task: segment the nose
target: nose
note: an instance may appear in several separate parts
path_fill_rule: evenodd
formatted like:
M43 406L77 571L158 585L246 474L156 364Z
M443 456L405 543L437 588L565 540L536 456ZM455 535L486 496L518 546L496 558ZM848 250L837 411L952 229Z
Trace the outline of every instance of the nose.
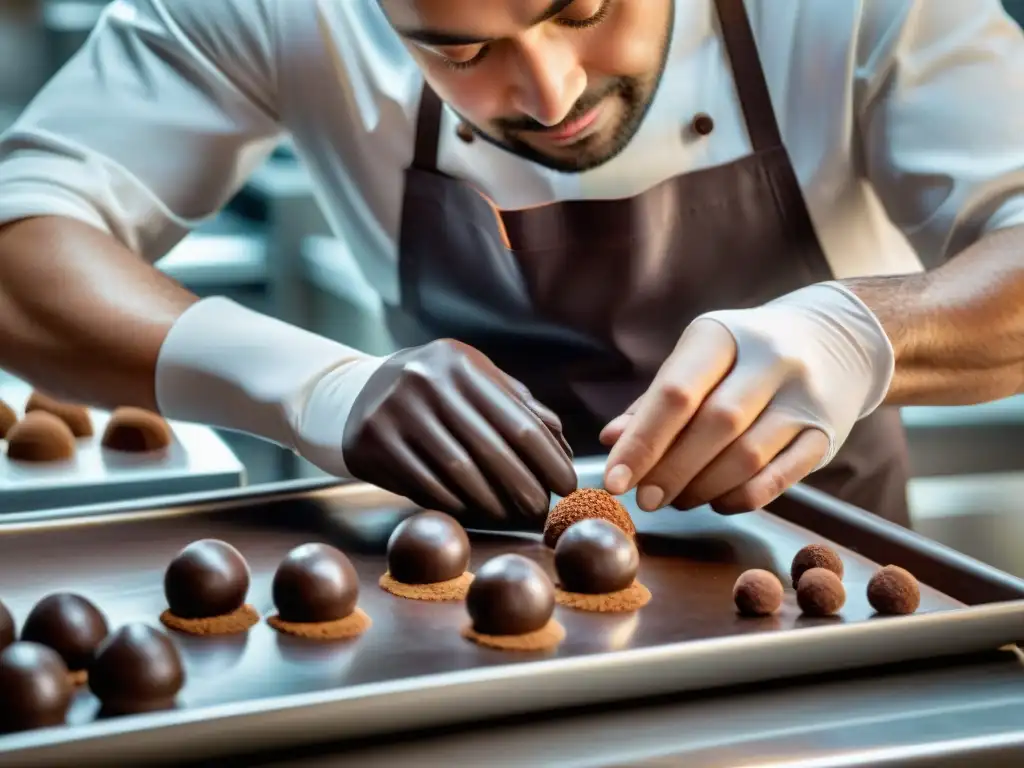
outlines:
M516 109L546 126L553 126L562 121L586 89L586 75L579 63L574 46L557 31L548 31L549 25L539 25L517 41L517 61L515 65L516 74L512 91L513 104Z

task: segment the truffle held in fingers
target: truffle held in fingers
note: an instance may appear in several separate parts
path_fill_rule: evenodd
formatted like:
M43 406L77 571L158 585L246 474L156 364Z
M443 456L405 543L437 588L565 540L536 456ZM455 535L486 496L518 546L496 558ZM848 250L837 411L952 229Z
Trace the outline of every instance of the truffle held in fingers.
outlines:
M42 463L65 461L74 457L76 450L75 438L67 424L56 416L44 411L32 411L12 427L7 434L7 455L9 459L18 461Z
M10 430L18 420L16 412L4 401L0 399L0 439L5 439Z
M751 617L767 616L774 613L781 607L784 596L784 589L782 583L776 575L766 570L760 569L750 569L740 575L734 585L733 592L733 598L738 611L741 615Z
M174 708L177 695L185 684L185 672L178 649L166 634L143 623L131 623L119 628L102 643L89 670L89 688L102 704L101 712L106 715L126 715Z
M575 491L558 501L547 517L543 533L545 545L553 549L562 535L571 525L586 519L597 518L606 520L619 528L635 541L636 535L635 526L628 512L619 500L606 491L599 489L584 488Z
M894 615L903 615L915 613L920 604L920 589L916 578L909 571L894 565L887 565L875 573L869 581L867 588L867 597L870 604L879 614Z
M470 557L470 540L463 526L451 516L440 512L429 511L414 515L401 522L390 536L387 547L387 572L380 577L379 584L383 589L399 597L427 601L458 601L464 599L473 575L468 572Z
M832 571L822 568L812 568L804 573L801 577L797 588L797 603L805 615L813 617L825 617L835 615L845 604L846 596L845 589L839 577Z
M75 437L80 438L91 437L94 433L93 425L88 409L84 406L78 404L63 402L36 390L32 392L25 406L25 412L44 411L56 416L66 423Z
M575 609L596 612L629 612L643 607L651 598L650 591L636 580L639 564L639 554L634 542L617 526L603 519L592 518L571 525L559 538L555 548L554 561L559 581L555 599L559 604Z
M298 547L289 552L277 569L272 584L272 596L278 613L267 620L278 631L306 638L324 640L336 640L357 637L371 626L371 620L357 605L359 594L359 580L357 572L347 556L335 548L321 543L310 543Z
M245 632L259 622L260 615L254 607L245 603L250 585L249 567L240 552L228 543L212 539L202 539L189 544L174 557L165 572L164 589L168 607L160 616L161 622L171 629L195 635L221 635Z
M155 413L143 409L131 407L120 407L113 412L104 431L101 442L102 446L110 450L133 453L153 452L165 449L170 445L172 437L170 426L162 417Z
M66 665L56 651L38 643L19 641L10 645L0 653L0 735L41 728L64 725L73 690Z
M813 568L823 568L832 572L841 580L844 575L844 566L841 559L835 550L823 544L810 544L798 551L793 560L791 568L792 587L797 587L801 577L805 572Z
M543 569L530 559L517 554L508 554L494 557L478 569L466 597L466 608L472 623L463 629L463 637L481 645L502 650L519 651L539 651L554 648L564 639L565 631L553 617L555 606L555 587Z
M74 686L86 683L88 668L94 660L97 649L109 634L108 622L104 614L88 599L74 593L55 593L42 598L33 608L22 627L21 640L38 643L51 648L61 656L69 671L70 681Z

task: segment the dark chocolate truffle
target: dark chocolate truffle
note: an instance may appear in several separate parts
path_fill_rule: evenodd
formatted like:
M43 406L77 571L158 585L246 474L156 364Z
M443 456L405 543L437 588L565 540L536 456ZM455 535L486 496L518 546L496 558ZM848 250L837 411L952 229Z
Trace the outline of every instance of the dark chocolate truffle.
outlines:
M784 590L782 583L773 573L762 569L751 569L742 573L734 584L733 593L733 598L739 612L745 616L764 616L772 614L780 608L783 602Z
M21 639L48 646L60 654L68 669L73 672L87 669L95 657L96 649L108 634L108 625L105 616L95 605L85 598L72 593L59 593L46 596L36 604L26 619L21 634Z
M819 617L831 616L839 611L845 603L846 598L845 589L840 579L833 571L823 568L811 568L801 576L797 589L797 602L802 611L808 616Z
M433 511L417 514L403 521L390 536L387 547L388 572L395 580L407 584L430 584L452 580L463 574L468 567L470 559L470 544L468 536L461 524L449 515Z
M145 452L161 450L169 446L171 441L171 430L169 424L157 414L146 410L130 407L121 407L113 412L102 437L102 446L108 449L124 452Z
M585 594L605 594L627 589L633 582L639 569L639 553L633 541L617 526L603 519L594 518L578 522L569 527L559 538L555 548L554 561L561 587L567 591Z
M50 413L65 422L76 438L89 437L93 435L93 427L90 415L87 408L81 405L60 401L35 390L30 396L25 407L25 412L42 411Z
M50 648L39 644L21 641L13 643L0 654L0 733L10 733L38 728L63 725L72 694L72 687L68 677L68 671L59 654Z
M477 571L466 598L466 606L475 632L485 635L523 635L543 628L552 617L555 605L555 586L541 567L528 558L515 554L506 554L490 559Z
M359 593L359 580L356 570L346 555L331 546L311 542L293 549L279 565L272 583L272 596L280 618L286 622L299 623L331 622L347 617L356 609Z
M210 539L204 539L189 544L174 557L165 572L164 583L165 594L170 610L175 616L188 619L210 618L230 614L243 606L250 584L250 573L247 563L239 551L226 542Z
M10 459L29 462L52 462L68 460L74 456L76 447L74 436L67 424L57 417L45 411L35 411L28 414L10 429L7 436L7 454Z
M619 500L606 491L599 489L584 488L575 491L560 500L548 515L544 529L544 540L546 545L554 549L560 536L572 525L582 520L593 518L605 519L623 530L630 538L635 540L636 532L635 526L628 512Z
M6 402L0 399L0 439L4 439L10 430L18 420L16 413Z
M143 623L132 623L119 628L102 643L89 670L89 688L101 702L103 713L113 715L138 713L173 708L176 696L184 685L185 674L178 650L166 634Z
M0 601L0 652L15 641L16 633L15 621L9 611L4 604Z
M821 544L812 544L804 547L795 555L791 568L791 575L793 587L798 587L801 576L808 570L815 568L824 568L834 573L842 580L844 573L844 568L841 558L832 548Z
M887 565L874 574L868 583L867 596L870 604L879 614L898 615L913 614L920 606L920 589L916 579L909 571L894 565Z

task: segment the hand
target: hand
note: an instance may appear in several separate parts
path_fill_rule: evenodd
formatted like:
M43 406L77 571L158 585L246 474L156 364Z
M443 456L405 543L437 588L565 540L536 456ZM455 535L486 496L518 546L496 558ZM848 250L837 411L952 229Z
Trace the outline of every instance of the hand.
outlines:
M479 351L457 342L443 340L396 353L375 368L355 398L344 427L341 449L349 474L402 495L422 506L464 517L480 512L499 520L517 516L542 521L548 510L551 490L563 496L576 489L577 481L571 454L556 416L534 399L523 385L507 376ZM331 409L331 384L319 384L306 408L311 414Z
M638 505L649 512L668 504L685 510L709 503L719 512L730 513L759 509L814 470L830 462L856 422L882 403L893 375L893 349L875 316L851 292L832 282L804 288L756 309L715 312L698 318L686 331L647 391L639 400L605 427L600 439L611 447L605 483L611 493L620 494L636 486Z

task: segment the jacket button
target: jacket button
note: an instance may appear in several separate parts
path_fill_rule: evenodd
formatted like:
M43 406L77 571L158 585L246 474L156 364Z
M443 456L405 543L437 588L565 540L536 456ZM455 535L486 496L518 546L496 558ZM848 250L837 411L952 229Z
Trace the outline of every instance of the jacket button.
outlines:
M475 138L472 128L466 122L460 122L456 130L456 133L459 139L468 144L473 142Z
M714 122L711 116L705 113L698 113L693 119L691 123L692 130L699 136L708 136L714 129Z

